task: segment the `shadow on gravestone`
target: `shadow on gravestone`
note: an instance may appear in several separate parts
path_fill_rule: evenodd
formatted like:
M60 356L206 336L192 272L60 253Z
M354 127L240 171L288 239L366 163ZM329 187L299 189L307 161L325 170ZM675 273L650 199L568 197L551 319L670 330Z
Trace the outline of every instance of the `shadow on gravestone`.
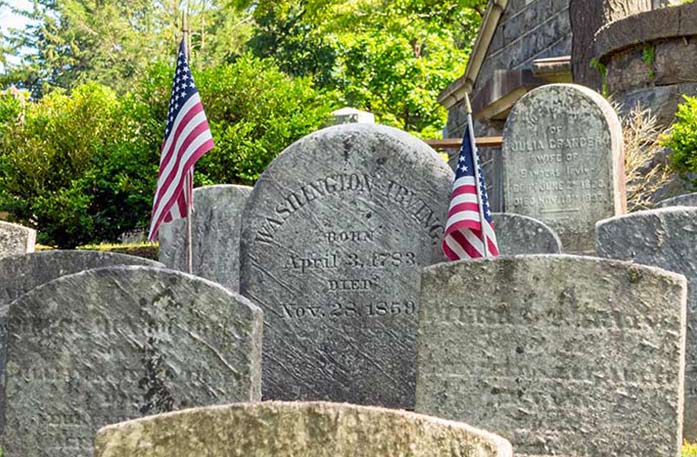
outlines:
M542 222L530 217L508 213L493 213L492 216L500 255L507 256L529 254L557 254L561 252L562 246L558 236L551 228Z
M242 211L252 188L248 186L230 185L203 186L194 190L194 199L195 209L192 219L193 274L219 283L233 291L239 291L239 242ZM169 268L188 273L188 257L186 241L186 219L179 219L161 226L159 233L159 260Z
M684 438L691 441L697 440L697 314L695 314L697 307L697 208L681 207L668 207L661 209L643 211L598 222L597 227L597 251L599 256L623 260L631 260L638 263L663 268L684 275L688 280L688 296L687 319L685 388L685 416L683 430Z
M656 208L661 208L677 206L697 206L697 193L690 193L670 198L657 202L655 205Z
M585 87L569 84L553 84L537 88L525 95L513 108L506 122L503 137L503 160L505 199L505 212L533 217L547 224L559 235L565 251L574 253L591 252L594 248L594 225L599 220L626 212L622 132L619 120L611 105L599 94Z
M141 419L105 427L97 433L95 457L187 457L204 455L234 457L267 456L282 457L380 457L395 456L428 457L443 456L512 457L511 444L497 435L473 428L464 424L398 410L330 403L301 403L264 402L255 404L239 404L195 409Z
M263 317L260 309L243 297L211 281L171 270L138 266L115 266L64 276L34 289L11 303L8 316L8 348L4 384L5 420L1 446L8 457L30 456L43 457L71 456L91 457L94 432L111 423L194 406L205 406L223 402L254 401L260 398L260 366Z
M34 252L36 235L36 231L27 227L16 224L0 221L0 259L15 255L20 255Z
M377 124L349 124L322 129L294 143L269 165L255 186L243 213L240 292L260 305L265 312L263 397L270 400L328 400L402 408L414 407L415 353L420 267L443 260L440 245L454 175L443 159L423 142L402 131Z
M685 343L686 282L683 276L653 267L590 257L539 255L440 264L423 270L418 348L417 411L463 422L494 431L511 441L516 455L564 455L580 457L633 457L678 456L681 448L682 404Z

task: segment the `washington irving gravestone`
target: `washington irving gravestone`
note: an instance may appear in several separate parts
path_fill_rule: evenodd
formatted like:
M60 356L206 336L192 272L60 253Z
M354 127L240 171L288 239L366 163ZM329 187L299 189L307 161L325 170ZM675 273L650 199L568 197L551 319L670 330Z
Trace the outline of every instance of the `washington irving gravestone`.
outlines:
M349 124L322 129L292 144L264 171L250 196L242 218L240 292L262 307L265 314L263 369L263 398L278 400L327 400L405 408L414 406L415 347L420 267L442 260L440 246L453 176L445 161L421 141L397 129L374 124Z
M36 235L36 231L27 227L16 224L0 221L0 259L8 256L25 254L34 252Z
M193 274L219 283L234 291L239 290L239 245L241 214L248 196L252 189L248 186L228 185L198 187L194 191L194 200L195 208L192 219L192 230ZM162 225L159 231L159 260L169 268L188 272L188 251L186 241L186 219L180 219Z
M463 424L403 411L335 403L263 402L251 404L237 404L194 409L116 424L100 430L96 438L95 457L193 457L197 456L258 457L264 456L283 457L381 457L396 456L423 457L447 456L458 457L512 457L511 444L499 436Z
M94 432L107 424L182 408L230 402L251 401L260 399L260 366L263 317L260 309L243 297L207 280L171 270L139 266L116 266L64 276L32 290L11 304L7 321L8 347L4 384L5 400L5 424L1 446L7 457L33 456L42 457L91 457Z
M637 263L659 267L684 275L688 281L685 392L685 417L683 431L684 438L692 442L697 440L697 207L668 207L663 209L642 211L598 222L597 227L597 251L599 256L624 260L631 260Z
M608 102L600 94L581 86L566 84L552 84L535 89L524 96L514 107L506 122L503 137L503 158L505 211L530 216L546 223L559 235L565 252L588 252L594 249L594 226L596 221L626 212L622 134L620 123L616 114Z
M580 457L679 457L681 446L682 404L685 343L686 280L683 276L653 267L590 257L538 255L442 264L426 268L422 277L416 410L494 431L511 441L516 455L560 455Z

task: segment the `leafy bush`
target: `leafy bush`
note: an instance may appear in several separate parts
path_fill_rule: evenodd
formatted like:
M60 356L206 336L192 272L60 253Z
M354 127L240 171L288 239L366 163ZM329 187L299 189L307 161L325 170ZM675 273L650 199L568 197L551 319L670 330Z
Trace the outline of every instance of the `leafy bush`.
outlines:
M128 94L121 96L103 85L92 83L77 86L70 95L55 90L38 101L23 106L13 95L0 96L0 211L7 211L13 220L38 229L40 243L67 248L89 243L116 241L122 232L148 226L173 69L164 63L152 67L145 78ZM252 184L269 162L290 143L321 126L331 108L319 98L308 79L293 79L285 75L271 62L244 56L235 63L205 70L195 76L210 122L216 145L197 165L196 184L237 183Z
M671 133L666 139L664 145L672 149L671 160L671 166L683 176L693 173L697 173L697 97L691 97L685 96L685 103L679 105L676 115L676 119ZM697 186L697 180L692 181L693 186Z

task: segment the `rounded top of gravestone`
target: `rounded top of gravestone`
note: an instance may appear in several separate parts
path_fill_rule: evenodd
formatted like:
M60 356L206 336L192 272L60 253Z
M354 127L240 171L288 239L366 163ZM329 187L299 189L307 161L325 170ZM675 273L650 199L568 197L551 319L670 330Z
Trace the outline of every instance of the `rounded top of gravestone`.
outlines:
M263 321L262 311L249 300L211 281L191 275L161 268L121 265L84 271L61 277L32 290L10 304L7 320L8 336L4 383L5 401L2 446L7 455L48 456L54 455L91 456L94 433L101 427L119 421L195 406L206 406L223 402L256 401L260 399L261 342Z
M230 193L231 196L234 193L239 193L243 195L246 195L250 193L252 189L252 186L239 185L233 184L218 184L216 185L202 186L194 189L194 195L210 193L211 192L221 192Z
M582 123L586 127L596 127L593 123L589 125L584 122L589 117L598 117L608 125L610 130L618 135L613 136L612 140L619 143L618 147L621 147L622 132L621 123L615 110L605 97L590 88L578 84L564 83L557 83L540 86L525 94L514 106L507 120L504 135L506 130L512 122L511 115L518 117L517 122L523 121L522 125L536 126L538 121L550 115L554 116L555 110L573 110L576 114L576 121Z
M156 261L140 257L116 253L82 250L53 250L21 255L17 255L0 259L0 304L6 304L33 288L62 276L85 270L113 265L141 265L157 267L165 266Z
M562 244L557 234L547 225L541 221L530 217L511 213L495 213L492 215L500 255L505 256L531 254L557 254L561 252Z
M297 175L299 179L317 176L316 168L304 166L297 168L292 168L297 164L315 163L319 167L339 172L349 165L360 166L370 172L379 172L381 168L393 167L399 168L402 163L409 164L409 172L418 174L413 178L422 178L426 176L430 179L444 177L451 181L454 176L446 162L426 143L402 130L380 124L368 124L358 123L338 125L321 129L306 136L287 147L266 169L261 175L260 180L270 179L271 175L280 174L292 176ZM257 193L253 191L251 202Z
M481 457L511 457L512 451L510 443L501 437L460 423L399 410L321 402L265 402L253 404L237 404L187 410L111 425L100 430L96 436L95 457L187 457L197 455L223 455L233 457L262 456L287 457L382 457L386 455L404 455L418 457L475 455Z
M697 193L690 193L686 194L677 196L660 201L655 204L655 207L660 208L674 206L697 206Z

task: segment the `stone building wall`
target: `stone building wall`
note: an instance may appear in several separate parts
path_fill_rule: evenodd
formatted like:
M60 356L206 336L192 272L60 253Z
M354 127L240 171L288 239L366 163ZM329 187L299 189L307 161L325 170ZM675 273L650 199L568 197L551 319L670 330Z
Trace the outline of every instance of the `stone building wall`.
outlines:
M472 93L473 98L494 75L495 70L508 70L529 69L535 59L571 54L571 31L568 12L569 0L510 0L500 20L475 83ZM457 137L461 135L466 121L464 103L461 101L449 109L447 132L448 137ZM477 125L477 136L501 135L503 122L494 121L489 123Z

